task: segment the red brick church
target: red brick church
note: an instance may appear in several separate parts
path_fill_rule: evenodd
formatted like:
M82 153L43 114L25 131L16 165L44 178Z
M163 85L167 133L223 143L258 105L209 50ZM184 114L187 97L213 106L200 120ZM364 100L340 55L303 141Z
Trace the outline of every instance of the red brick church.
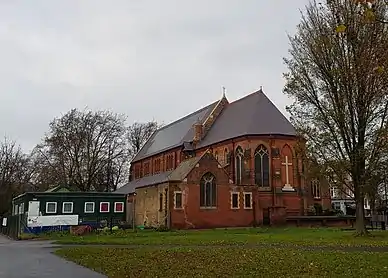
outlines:
M331 207L329 190L325 190L314 182L314 189L305 176L302 160L294 150L299 139L293 126L266 96L263 91L259 90L231 103L227 99L225 95L219 100L156 131L131 162L131 181L116 192L127 193L133 203L131 212L137 225L156 226L165 225L171 228L201 228L283 224L288 216L304 215L309 206L318 203L325 208Z

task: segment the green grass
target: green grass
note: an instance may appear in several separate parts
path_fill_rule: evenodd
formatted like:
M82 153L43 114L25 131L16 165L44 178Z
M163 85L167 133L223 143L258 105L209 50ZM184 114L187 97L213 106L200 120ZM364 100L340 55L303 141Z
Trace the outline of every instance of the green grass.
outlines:
M107 233L101 234L94 234L83 236L72 236L68 234L54 234L49 237L54 240L59 244L95 244L118 245L168 245L191 246L224 245L265 244L280 244L312 246L388 246L388 231L376 231L372 232L373 237L354 237L353 231L342 231L338 229L322 228L318 229L298 228L290 228L286 229L274 228L267 229L263 228L251 229L222 229L198 231L182 231L166 232L144 231L135 232L129 231L117 231L112 234Z
M283 248L241 248L235 247L191 248L187 247L173 248L153 248L149 247L132 249L122 248L84 247L80 248L66 248L56 251L58 255L99 272L103 273L111 278L144 277L263 277L386 277L388 262L388 253L358 252L344 252L304 251L299 249Z

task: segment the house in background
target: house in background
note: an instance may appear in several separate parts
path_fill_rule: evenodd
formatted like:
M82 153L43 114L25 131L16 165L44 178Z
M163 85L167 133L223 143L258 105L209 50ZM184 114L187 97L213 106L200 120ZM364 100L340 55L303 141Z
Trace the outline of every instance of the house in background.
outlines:
M350 186L340 186L342 187L335 186L331 186L330 191L332 207L335 210L340 210L345 215L355 215L355 206L354 193ZM364 199L364 207L366 217L371 215L371 207L369 199L367 195Z
M135 220L137 225L157 226L164 225L174 228L199 228L245 226L256 224L270 224L285 223L287 216L305 215L308 207L318 202L325 208L330 208L330 197L329 190L321 187L319 183L313 185L305 178L302 160L295 151L296 147L300 140L291 124L260 89L234 102L229 102L225 95L220 99L156 131L131 162L131 175L134 179L116 191L131 196L128 200L133 204Z

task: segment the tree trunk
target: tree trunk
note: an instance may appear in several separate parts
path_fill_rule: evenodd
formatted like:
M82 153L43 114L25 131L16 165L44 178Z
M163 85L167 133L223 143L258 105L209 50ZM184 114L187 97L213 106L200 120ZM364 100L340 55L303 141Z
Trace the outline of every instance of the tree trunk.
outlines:
M366 228L364 208L364 202L363 198L359 197L357 198L356 199L356 236L365 236L369 235L369 233Z

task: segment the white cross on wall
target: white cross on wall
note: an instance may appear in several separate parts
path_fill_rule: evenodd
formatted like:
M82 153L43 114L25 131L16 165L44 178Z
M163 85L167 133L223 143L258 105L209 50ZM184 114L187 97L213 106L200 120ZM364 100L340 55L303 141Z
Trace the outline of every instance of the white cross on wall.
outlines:
M289 166L292 166L292 163L288 161L288 156L285 156L285 162L284 162L281 164L285 166L286 174L286 184L284 185L284 189L287 190L294 190L290 184L289 177Z

